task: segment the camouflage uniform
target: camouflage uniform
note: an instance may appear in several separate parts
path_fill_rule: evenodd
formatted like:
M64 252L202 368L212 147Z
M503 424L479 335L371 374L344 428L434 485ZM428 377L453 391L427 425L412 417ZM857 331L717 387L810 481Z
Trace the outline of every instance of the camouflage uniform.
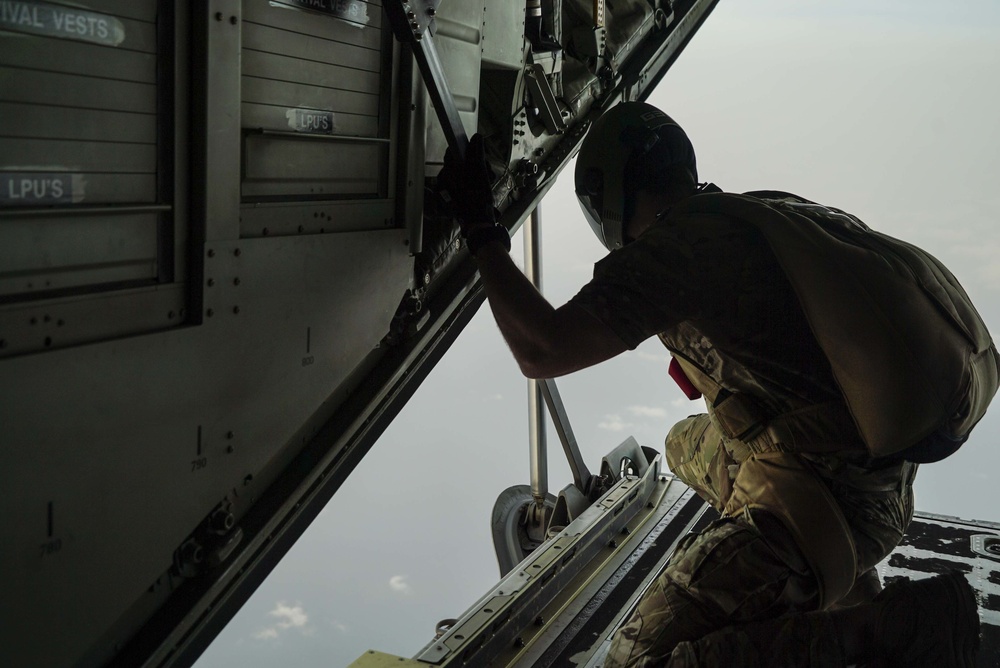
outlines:
M843 402L829 366L812 336L792 290L765 241L749 224L719 216L667 216L622 250L615 251L596 265L594 277L573 301L614 330L630 348L657 333L671 351L693 361L727 390L751 395L771 416L819 404ZM809 615L821 605L817 581L793 535L770 513L744 508L683 539L667 565L613 641L605 666L684 666L733 665L843 666L844 661L835 631L825 615ZM873 567L897 545L913 513L912 481L915 465L869 459L855 432L845 439L844 452L792 455L827 487L847 522L856 551L856 590L847 597L868 599L875 592ZM751 451L747 444L724 436L711 412L677 423L666 439L667 466L722 513Z

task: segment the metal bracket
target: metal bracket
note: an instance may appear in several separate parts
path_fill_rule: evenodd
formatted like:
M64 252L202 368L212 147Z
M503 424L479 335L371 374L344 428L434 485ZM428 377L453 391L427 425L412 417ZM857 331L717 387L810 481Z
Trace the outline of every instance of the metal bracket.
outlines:
M544 68L538 64L531 64L526 67L525 78L534 105L538 110L539 117L545 126L547 132L551 134L558 134L563 132L566 126L554 94L545 75Z

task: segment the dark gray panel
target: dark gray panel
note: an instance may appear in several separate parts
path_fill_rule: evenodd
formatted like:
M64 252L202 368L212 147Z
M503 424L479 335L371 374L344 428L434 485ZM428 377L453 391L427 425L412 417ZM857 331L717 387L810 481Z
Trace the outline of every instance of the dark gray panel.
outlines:
M319 234L381 229L397 226L394 217L395 203L392 199L380 200L367 199L358 201L308 202L285 202L244 204L241 210L241 237L271 236L305 234Z
M318 36L311 35L296 31L283 30L267 25L249 22L243 22L243 48L257 51L282 54L306 60L371 69L370 60L374 58L378 62L382 36L380 31L352 29L348 36L355 37L363 37L363 39L344 40L333 30L322 31ZM342 61L346 56L355 59L354 63Z
M306 85L242 76L243 100L247 102L278 105L290 108L303 107L317 109L327 109L335 112L377 116L379 111L379 96L375 95L351 92L311 85Z
M347 142L330 139L303 138L262 135L247 135L244 147L244 174L243 193L245 197L294 194L313 197L346 194L377 194L383 145L378 143Z
M266 104L243 103L242 108L242 125L246 128L286 131L292 130L289 120L289 112L294 111L288 107ZM336 113L333 119L334 133L340 135L367 137L375 137L378 133L379 125L377 117L363 115Z
M86 75L111 79L155 84L156 76L156 53L144 53L66 40L56 40L34 37L20 36L14 39L6 38L0 41L0 63L7 66L23 68L36 72L40 71ZM24 76L30 82L33 74L27 72Z
M187 296L184 285L163 286L136 288L72 298L59 298L2 306L0 312L0 358L13 357L30 353L90 343L177 327L182 323Z
M363 26L340 19L330 14L310 11L296 7L290 2L270 2L270 0L243 0L244 20L274 26L286 30L343 41L350 43L363 44L368 40L374 40L371 48L378 48L381 39L365 33L378 33L382 26L382 11L380 3L371 2L367 3L368 24Z
M90 0L85 4L89 10L108 14L123 18L130 18L142 21L153 22L156 18L156 0ZM63 5L70 9L79 8L79 4L56 0L52 4Z
M156 85L44 72L37 72L0 66L0 101L29 103L147 113L156 113Z
M5 219L0 227L0 296L122 281L153 280L157 275L157 213L72 217L64 215Z
M0 133L9 137L24 137L108 141L155 144L157 132L155 115L62 107L40 106L0 102L0 118L4 119L0 129Z
M0 138L0 153L3 157L0 168L6 171L17 165L48 165L62 167L68 171L114 173L156 173L156 144L116 143L110 142L12 138Z
M11 657L32 657L33 665L71 665L136 603L156 596L147 592L162 575L161 587L174 588L180 583L165 576L175 549L228 490L238 489L236 516L241 516L261 492L268 463L295 453L304 443L298 432L385 334L412 272L403 229L376 232L250 240L210 246L214 257L206 259L206 309L204 325L100 344L5 360L0 367L0 416L8 458L0 469L0 516L8 519L0 564L6 576L0 585L0 598L19 612L7 625L0 663L25 665ZM43 628L59 628L59 642L53 642ZM48 504L53 507L54 529L47 529ZM91 315L109 319L92 301Z
M359 92L377 96L380 91L381 78L377 69L378 62L376 53L376 70L358 69L347 56L358 51L346 52L344 66L333 65L244 49L242 56L242 74L257 78L278 80L318 86L337 91L348 91Z

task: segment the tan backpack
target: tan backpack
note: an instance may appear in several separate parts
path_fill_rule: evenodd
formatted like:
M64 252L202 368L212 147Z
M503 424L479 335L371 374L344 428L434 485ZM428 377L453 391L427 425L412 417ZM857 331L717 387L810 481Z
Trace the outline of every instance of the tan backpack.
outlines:
M957 450L983 415L998 388L1000 358L985 325L961 285L944 265L922 249L872 230L854 216L783 192L763 191L745 194L708 193L690 197L670 212L722 214L751 223L765 236L795 291L812 330L831 367L862 439L873 456L898 455L915 462L939 461Z

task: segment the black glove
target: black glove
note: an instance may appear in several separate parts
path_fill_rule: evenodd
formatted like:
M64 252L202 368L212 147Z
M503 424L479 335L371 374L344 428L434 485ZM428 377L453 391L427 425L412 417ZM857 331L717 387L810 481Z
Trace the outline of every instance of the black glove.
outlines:
M469 141L464 159L460 158L450 146L447 150L444 159L444 166L437 179L442 188L442 195L451 205L465 236L474 228L495 225L496 219L492 190L493 174L487 162L483 137L477 133Z

